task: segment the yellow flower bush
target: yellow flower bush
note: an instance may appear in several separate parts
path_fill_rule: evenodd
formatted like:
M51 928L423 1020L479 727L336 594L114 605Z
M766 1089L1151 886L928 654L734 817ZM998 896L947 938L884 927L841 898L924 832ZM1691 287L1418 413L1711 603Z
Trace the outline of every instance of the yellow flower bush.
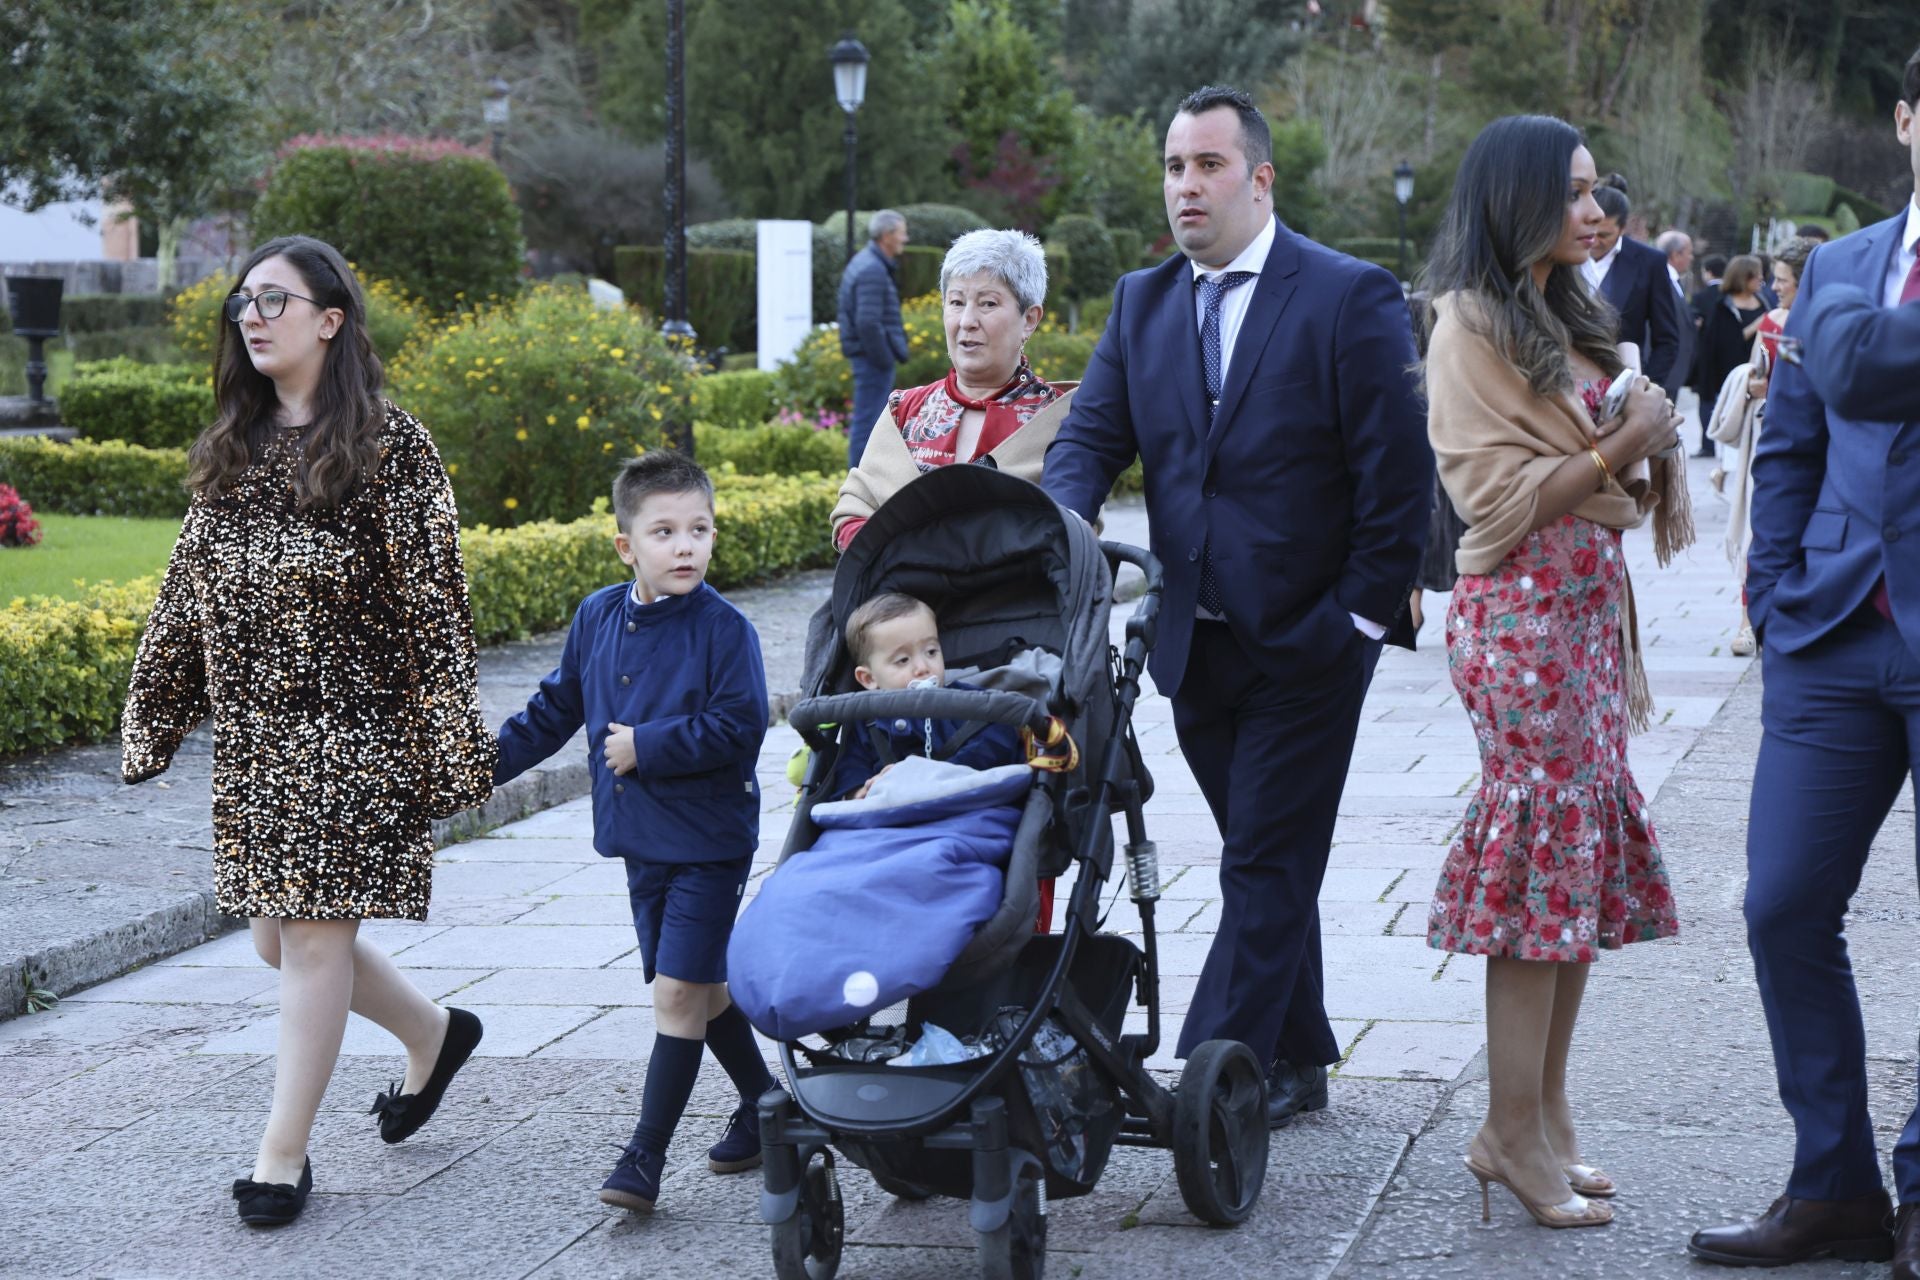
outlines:
M233 282L229 273L218 272L175 295L169 304L170 324L178 347L189 357L209 362L213 359L221 326L226 323L222 309ZM360 277L368 311L368 333L376 351L384 361L392 362L412 341L432 327L429 310L386 279Z
M686 403L693 378L687 361L670 351L644 314L632 309L600 310L579 290L534 286L510 301L476 309L433 328L389 366L388 395L426 424L455 473L455 493L466 518L520 522L576 518L608 489L617 459L665 442L664 425Z

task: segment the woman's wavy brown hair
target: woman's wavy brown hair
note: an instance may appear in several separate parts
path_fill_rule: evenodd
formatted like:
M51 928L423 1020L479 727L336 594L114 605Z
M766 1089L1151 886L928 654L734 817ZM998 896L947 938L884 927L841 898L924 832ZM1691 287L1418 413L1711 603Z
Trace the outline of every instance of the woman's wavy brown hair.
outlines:
M1589 289L1576 265L1554 264L1543 289L1536 286L1531 268L1552 251L1564 233L1570 196L1570 161L1583 141L1578 129L1556 118L1533 115L1501 118L1482 129L1463 159L1422 285L1434 297L1459 292L1481 304L1462 310L1463 319L1505 353L1539 396L1572 388L1569 351L1578 351L1612 378L1624 369L1616 346L1618 319L1612 308Z
M312 237L288 235L262 244L241 267L230 292L238 292L250 272L267 258L282 257L298 272L306 294L325 308L339 308L345 319L328 344L314 399L312 421L301 428L293 483L300 510L335 509L354 489L370 480L380 461L379 439L385 416L381 395L384 370L368 336L364 297L358 281L338 250ZM188 486L198 495L213 496L225 492L260 455L275 434L273 416L279 400L272 380L254 368L239 327L222 316L216 350L214 380L217 417L190 448Z

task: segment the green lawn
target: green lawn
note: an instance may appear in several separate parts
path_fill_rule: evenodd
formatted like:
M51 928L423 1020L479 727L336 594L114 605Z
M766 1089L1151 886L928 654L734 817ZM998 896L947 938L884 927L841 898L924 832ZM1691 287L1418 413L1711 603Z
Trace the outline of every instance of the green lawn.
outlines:
M42 542L27 548L0 548L0 605L18 596L48 595L72 598L80 593L74 583L123 582L163 570L180 527L178 519L142 519L37 514L43 533Z

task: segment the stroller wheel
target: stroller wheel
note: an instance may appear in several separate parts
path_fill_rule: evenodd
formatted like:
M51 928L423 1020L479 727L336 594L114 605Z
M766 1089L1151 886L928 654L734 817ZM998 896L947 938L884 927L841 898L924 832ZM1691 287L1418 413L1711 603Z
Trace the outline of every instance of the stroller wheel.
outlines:
M876 1184L884 1191L901 1200L916 1202L929 1199L933 1194L930 1190L918 1184L874 1172L873 1177Z
M772 1252L776 1276L781 1280L832 1280L841 1260L844 1238L844 1211L831 1152L821 1148L811 1153L801 1179L797 1209L787 1220L772 1227Z
M1004 1223L993 1231L976 1233L983 1280L1042 1280L1044 1272L1047 1226L1039 1169L1027 1163L1017 1174L1012 1205Z
M1187 1209L1204 1222L1214 1225L1235 1225L1245 1220L1259 1197L1268 1161L1269 1130L1266 1121L1266 1094L1263 1074L1253 1053L1239 1041L1213 1040L1200 1045L1188 1060L1176 1090L1172 1148L1178 1184Z

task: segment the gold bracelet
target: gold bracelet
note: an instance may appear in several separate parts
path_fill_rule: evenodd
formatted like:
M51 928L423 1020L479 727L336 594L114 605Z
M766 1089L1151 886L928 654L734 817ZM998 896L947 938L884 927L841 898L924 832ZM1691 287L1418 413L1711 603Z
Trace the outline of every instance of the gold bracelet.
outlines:
M1614 479L1613 474L1603 455L1596 448L1590 447L1587 452L1600 474L1600 487L1603 488Z

